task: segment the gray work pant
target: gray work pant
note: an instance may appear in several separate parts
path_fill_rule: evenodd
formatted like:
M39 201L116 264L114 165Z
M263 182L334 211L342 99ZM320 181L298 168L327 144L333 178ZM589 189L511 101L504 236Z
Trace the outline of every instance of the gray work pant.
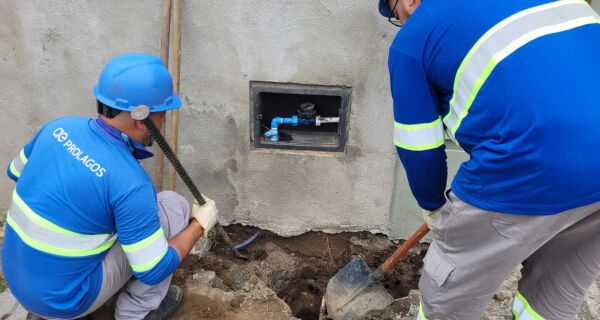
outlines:
M103 279L99 295L91 306L82 316L89 314L101 307L104 303L126 285L118 297L115 312L115 319L142 319L151 311L157 308L166 295L171 281L171 275L160 283L152 286L147 285L138 280L129 281L133 274L125 254L119 242L116 242L102 261ZM166 237L170 239L180 233L188 224L190 216L190 208L188 202L183 196L171 191L164 191L157 194L158 210L161 225Z
M432 231L434 238L425 257L424 268L419 284L422 296L422 313L416 319L449 319L464 320L479 319L494 294L508 274L519 264L524 264L518 290L537 314L547 319L565 320L574 318L589 288L600 272L600 202L548 216L513 215L486 211L473 206L457 198L455 194L448 190L446 194L446 203L442 209L440 220Z

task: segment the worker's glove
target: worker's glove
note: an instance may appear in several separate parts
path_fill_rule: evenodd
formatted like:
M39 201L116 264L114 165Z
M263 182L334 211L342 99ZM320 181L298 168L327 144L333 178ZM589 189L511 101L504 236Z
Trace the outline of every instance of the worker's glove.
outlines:
M441 208L438 209L433 211L425 210L423 210L423 217L425 222L428 226L430 230L434 230L433 229L439 220L441 215Z
M201 206L195 199L192 207L191 217L199 222L202 227L204 231L204 237L207 237L209 231L214 227L218 220L218 210L214 201L211 199L203 195L203 197L205 200L206 204Z

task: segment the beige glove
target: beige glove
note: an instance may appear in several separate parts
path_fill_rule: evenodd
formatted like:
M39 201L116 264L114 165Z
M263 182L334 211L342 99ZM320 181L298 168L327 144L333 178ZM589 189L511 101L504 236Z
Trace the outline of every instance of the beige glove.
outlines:
M434 230L433 229L439 220L440 218L441 208L438 209L433 211L425 210L423 210L423 217L425 222L428 226L430 230Z
M206 202L206 204L202 206L195 200L194 200L192 208L191 217L196 220L197 220L204 230L204 237L207 237L209 231L214 227L218 220L218 210L214 201L211 199L203 195Z

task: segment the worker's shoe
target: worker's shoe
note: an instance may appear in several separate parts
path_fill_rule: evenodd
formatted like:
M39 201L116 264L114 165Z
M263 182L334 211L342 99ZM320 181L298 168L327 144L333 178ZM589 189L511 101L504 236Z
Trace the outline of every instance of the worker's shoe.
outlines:
M171 317L178 309L182 303L183 297L183 290L179 286L171 285L168 290L166 297L162 301L158 308L150 312L144 319L147 320L165 320Z

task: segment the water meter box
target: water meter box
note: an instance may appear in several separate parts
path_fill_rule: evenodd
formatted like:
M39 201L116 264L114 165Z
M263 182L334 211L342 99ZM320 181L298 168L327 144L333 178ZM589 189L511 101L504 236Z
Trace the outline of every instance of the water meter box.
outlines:
M251 122L251 136L256 148L268 148L341 152L345 151L350 94L350 89L345 87L261 82L250 82Z

